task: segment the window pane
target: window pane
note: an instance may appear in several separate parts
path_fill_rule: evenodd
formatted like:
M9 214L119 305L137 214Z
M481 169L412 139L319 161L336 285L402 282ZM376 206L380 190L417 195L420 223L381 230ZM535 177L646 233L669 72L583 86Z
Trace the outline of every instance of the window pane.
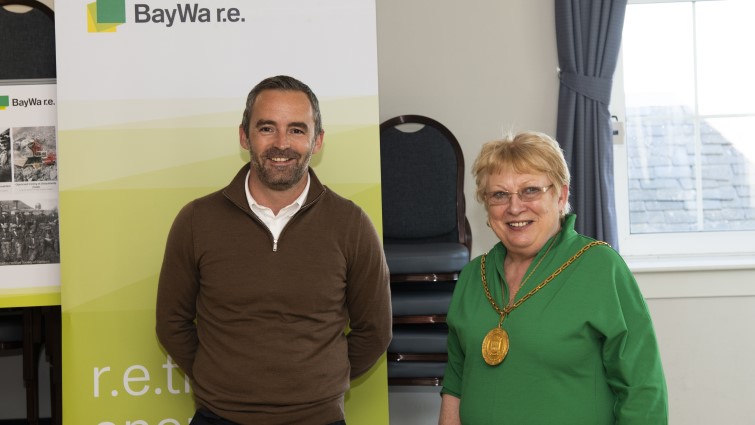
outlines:
M650 116L639 116L627 120L627 145L630 222L630 230L631 234L646 233L680 232L697 231L698 224L694 130L694 124L690 117L682 108L678 107L675 114L654 118Z
M631 234L697 231L699 227L695 157L694 108L694 56L692 8L690 3L635 4L627 8L623 38L624 71L627 123L626 135L630 230Z
M696 4L696 19L699 109L700 114L709 115L755 113L755 85L752 80L755 64L752 43L755 39L755 27L752 23L755 18L755 1L720 1L700 2Z
M755 230L755 138L752 131L755 125L755 118L732 117L708 119L701 126L703 190L704 229L713 231L728 230Z
M627 8L623 35L624 79L628 116L641 112L633 107L677 108L681 105L694 111L694 62L693 47L692 6L688 3L672 3L668 4L649 4L633 5Z

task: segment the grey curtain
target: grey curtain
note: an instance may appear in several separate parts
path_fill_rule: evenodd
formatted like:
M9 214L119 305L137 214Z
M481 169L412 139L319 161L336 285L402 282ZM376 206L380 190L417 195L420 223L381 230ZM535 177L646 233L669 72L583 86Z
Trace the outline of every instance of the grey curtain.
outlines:
M556 137L563 149L572 174L571 196L570 200L573 210L577 215L576 230L585 235L608 242L618 250L618 243L615 208L611 117L608 109L614 73L619 51L627 0L555 0L555 8L557 44L560 73L560 86Z

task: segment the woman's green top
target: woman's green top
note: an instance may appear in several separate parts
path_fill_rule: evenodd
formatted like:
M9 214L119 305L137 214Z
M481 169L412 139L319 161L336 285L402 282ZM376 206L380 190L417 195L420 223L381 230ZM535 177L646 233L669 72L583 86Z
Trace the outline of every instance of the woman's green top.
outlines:
M474 258L461 272L448 313L448 360L441 392L460 398L460 414L463 425L549 425L667 424L667 392L658 348L648 308L631 272L619 254L607 245L599 245L588 250L550 282L509 314L501 326L509 334L510 348L503 362L496 366L487 365L482 356L482 341L487 333L498 325L499 317L485 295L481 278L481 257ZM568 215L550 251L517 294L516 300L520 299L542 282L583 247L594 240L579 234L574 229L575 215ZM486 277L491 294L501 310L509 296L504 280L503 264L507 249L499 242L486 256ZM525 275L529 274L547 250L550 240L540 251Z

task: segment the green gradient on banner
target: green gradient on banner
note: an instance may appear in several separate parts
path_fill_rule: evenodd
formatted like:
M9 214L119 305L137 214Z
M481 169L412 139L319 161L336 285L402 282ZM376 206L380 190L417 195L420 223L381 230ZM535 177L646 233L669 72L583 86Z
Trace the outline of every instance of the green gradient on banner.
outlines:
M6 289L0 290L0 305L4 308L15 307L38 306L45 306L60 305L61 301L61 290L59 286L47 286L40 287L17 289Z
M61 265L62 295L64 424L69 425L188 424L194 408L182 374L169 360L155 337L155 306L157 283L167 234L176 214L187 202L224 187L248 160L248 153L239 148L237 128L242 104L238 112L187 116L60 130L59 139L61 166L59 203L61 218ZM320 179L331 189L361 205L381 232L381 211L378 125L349 119L358 116L377 119L377 97L322 101L326 128L324 149L312 161ZM388 424L387 370L385 355L370 373L354 382L346 398L347 421L354 424ZM338 110L349 110L344 119ZM68 109L64 114L83 114ZM76 104L86 110L93 105ZM328 123L330 115L339 121Z

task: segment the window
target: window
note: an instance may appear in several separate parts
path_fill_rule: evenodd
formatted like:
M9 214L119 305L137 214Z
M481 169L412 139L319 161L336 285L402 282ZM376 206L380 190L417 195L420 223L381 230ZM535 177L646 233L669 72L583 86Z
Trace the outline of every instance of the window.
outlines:
M750 54L755 34L751 21L755 18L755 1L747 0L655 1L631 2L627 7L623 36L622 56L617 71L612 110L624 124L623 142L616 145L616 192L621 252L628 256L719 255L723 258L741 257L742 261L755 263L755 83L752 71L755 67L755 55Z

